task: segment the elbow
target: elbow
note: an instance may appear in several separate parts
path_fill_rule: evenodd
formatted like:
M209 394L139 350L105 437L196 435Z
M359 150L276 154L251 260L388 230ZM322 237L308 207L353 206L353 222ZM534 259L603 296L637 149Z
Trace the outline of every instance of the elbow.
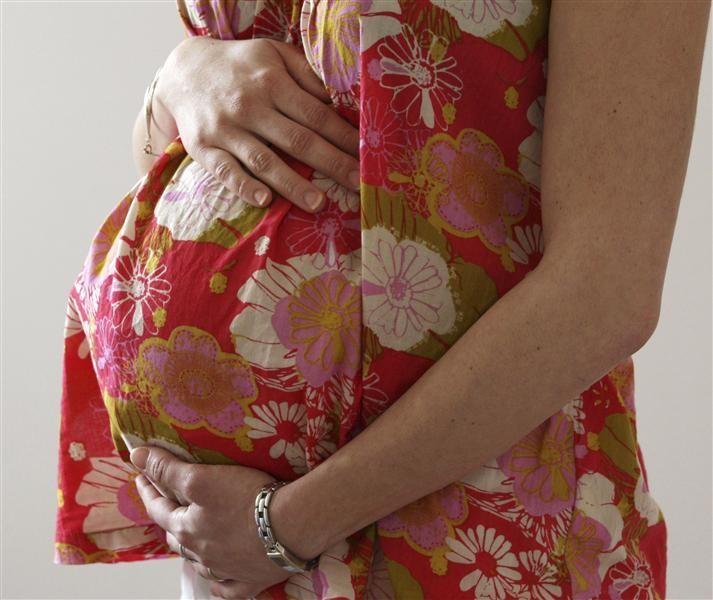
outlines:
M658 324L660 312L660 308L658 304L654 306L647 305L643 306L638 305L622 312L626 319L625 323L619 325L621 350L626 356L634 354L642 348L653 335Z

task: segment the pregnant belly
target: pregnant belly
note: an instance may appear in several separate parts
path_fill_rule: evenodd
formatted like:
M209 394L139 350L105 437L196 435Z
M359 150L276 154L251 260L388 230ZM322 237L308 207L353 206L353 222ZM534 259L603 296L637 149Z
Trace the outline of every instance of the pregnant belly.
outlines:
M289 165L324 189L328 198L327 208L312 216L279 197L265 210L245 204L187 155L177 139L106 220L95 238L76 286L76 299L88 337L95 370L111 420L112 436L121 455L128 459L126 444L153 443L167 447L187 459L211 463L245 464L289 480L307 471L345 443L357 427L360 386L361 338L359 196L286 155L281 156Z

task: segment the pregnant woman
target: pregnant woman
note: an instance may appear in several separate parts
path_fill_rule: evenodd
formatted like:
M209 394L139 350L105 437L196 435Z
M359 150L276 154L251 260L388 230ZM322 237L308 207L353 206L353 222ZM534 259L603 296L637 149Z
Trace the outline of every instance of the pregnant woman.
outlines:
M636 434L632 354L650 338L658 321L662 288L690 146L709 5L705 2L605 3L532 0L393 0L178 1L178 12L189 34L163 65L151 100L153 156L139 158L143 176L102 224L69 298L65 345L55 563L111 563L181 556L183 598L449 599L454 598L664 598L667 532L660 509L650 494ZM137 155L146 133L141 112L134 135ZM263 534L282 544L268 556Z

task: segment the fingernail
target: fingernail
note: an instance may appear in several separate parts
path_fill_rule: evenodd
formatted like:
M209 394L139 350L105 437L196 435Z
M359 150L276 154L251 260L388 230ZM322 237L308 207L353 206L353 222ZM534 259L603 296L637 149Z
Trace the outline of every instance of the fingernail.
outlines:
M263 190L257 190L254 194L254 198L257 203L261 206L266 205L269 199L269 195L267 191Z
M323 198L322 194L312 191L305 193L304 199L306 204L311 208L315 210L321 206Z
M351 184L355 189L355 190L359 190L360 188L360 174L358 170L357 170L350 172L348 178Z
M138 468L142 470L145 468L146 463L149 452L148 448L144 447L138 447L131 450L130 455L131 462Z

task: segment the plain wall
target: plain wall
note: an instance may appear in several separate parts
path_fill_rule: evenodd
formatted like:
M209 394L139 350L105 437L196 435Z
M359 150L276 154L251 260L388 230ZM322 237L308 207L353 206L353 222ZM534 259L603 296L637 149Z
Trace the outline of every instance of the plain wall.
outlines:
M15 598L178 598L180 560L170 559L115 565L61 566L52 565L55 506L62 336L66 295L84 259L92 235L108 211L138 180L130 149L131 130L145 90L156 69L184 35L174 2L22 2L2 4L2 199L3 259L2 370L2 597ZM634 357L640 438L654 495L664 510L669 530L669 598L713 598L711 578L711 172L711 61L709 36L691 159L666 278L661 319L652 339Z

